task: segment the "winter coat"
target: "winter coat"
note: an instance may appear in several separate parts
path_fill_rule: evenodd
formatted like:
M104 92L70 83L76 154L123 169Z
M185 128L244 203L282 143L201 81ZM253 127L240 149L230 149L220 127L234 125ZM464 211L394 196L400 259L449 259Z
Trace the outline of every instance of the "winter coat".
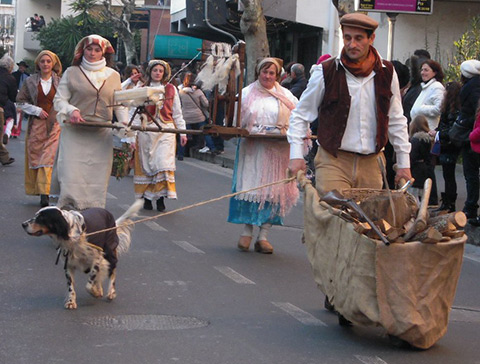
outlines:
M432 147L432 139L427 132L420 131L414 134L410 139L411 146L410 159L412 176L415 180L412 186L418 188L423 188L425 180L432 177L434 173L434 167L431 162L432 157L430 152Z
M454 112L446 112L442 113L440 120L439 125L436 130L437 130L439 134L440 146L441 144L439 160L440 164L455 164L458 158L460 152L460 148L451 143L448 133L452 126L455 121L460 113L460 111L458 110Z

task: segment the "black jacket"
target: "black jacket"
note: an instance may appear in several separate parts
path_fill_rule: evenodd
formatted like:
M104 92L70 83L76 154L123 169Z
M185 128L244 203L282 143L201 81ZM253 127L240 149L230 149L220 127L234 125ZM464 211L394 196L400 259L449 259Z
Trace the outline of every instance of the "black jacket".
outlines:
M304 90L306 89L308 81L304 76L297 76L296 78L291 81L290 88L291 93L298 99L300 99L300 97Z
M467 80L463 86L461 90L459 95L461 104L460 119L468 121L468 125L473 129L473 126L480 96L480 76L476 76Z
M0 67L0 107L4 108L8 100L15 102L17 93L17 87L15 79L6 69Z
M425 132L416 132L410 139L411 146L410 159L412 176L415 180L412 186L418 188L423 188L425 180L428 178L432 178L434 173L434 167L431 162L432 158L431 159L432 138Z

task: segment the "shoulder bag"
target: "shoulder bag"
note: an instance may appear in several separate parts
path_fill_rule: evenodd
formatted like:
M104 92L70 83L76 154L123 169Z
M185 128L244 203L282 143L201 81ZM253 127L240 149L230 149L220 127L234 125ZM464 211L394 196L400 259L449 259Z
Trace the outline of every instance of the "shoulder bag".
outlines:
M452 144L458 147L461 147L469 143L469 135L472 131L472 127L467 119L461 119L457 118L457 119L453 124L448 133L450 141L452 142Z

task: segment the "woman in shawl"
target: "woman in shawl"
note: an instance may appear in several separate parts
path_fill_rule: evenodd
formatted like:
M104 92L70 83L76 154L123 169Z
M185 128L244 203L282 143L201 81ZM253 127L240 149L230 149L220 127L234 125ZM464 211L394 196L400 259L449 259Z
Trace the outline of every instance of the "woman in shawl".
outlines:
M161 212L165 210L164 198L177 199L175 180L175 161L176 137L174 133L146 132L138 132L135 154L134 181L135 198L144 198L144 209L153 210L152 201L156 200L156 209ZM162 128L172 128L185 129L185 122L183 118L180 101L177 89L169 81L171 74L170 64L161 60L151 60L148 65L145 86L159 88L164 90L164 98L159 103L147 106L149 113L156 118ZM187 143L187 138L185 134L180 134L180 142L183 147ZM147 115L142 115L143 120L149 123L153 122ZM139 121L134 121L138 125Z
M275 58L264 58L256 66L257 80L242 90L241 121L241 127L247 129L250 133L285 134L288 127L289 116L298 101L294 95L278 83L282 68L282 60ZM254 225L259 226L260 230L254 248L256 252L267 254L273 253L273 248L267 239L268 232L272 225L283 225L283 218L297 201L299 193L295 184L293 182L286 184L280 184L238 195L231 199L228 221L232 223L244 224L244 229L237 246L242 251L248 251L252 240ZM244 138L239 142L237 149L232 185L232 192L247 190L286 178L286 172L289 161L289 143L285 140L253 139Z
M55 155L57 150L60 133L60 127L56 119L56 113L53 107L53 100L58 87L62 70L62 65L56 54L45 49L39 53L35 60L35 67L36 73L26 79L16 99L18 107L29 116L28 126L25 141L25 191L27 195L40 195L40 203L42 207L48 206L52 172Z
M84 38L77 44L72 66L67 69L59 84L54 100L54 105L61 128L61 135L52 178L51 195L58 195L58 207L68 206L80 210L92 207L105 207L107 191L112 167L113 155L113 147L112 128L83 127L75 124L93 122L111 123L113 108L119 122L128 124L128 110L120 106L114 107L114 91L121 90L120 75L113 68L113 58L114 50L109 41L99 35L91 35Z

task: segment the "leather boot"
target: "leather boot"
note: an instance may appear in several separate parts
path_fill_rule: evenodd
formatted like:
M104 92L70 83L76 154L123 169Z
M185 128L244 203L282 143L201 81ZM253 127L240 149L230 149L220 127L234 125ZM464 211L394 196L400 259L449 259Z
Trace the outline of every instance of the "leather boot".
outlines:
M152 201L146 198L144 198L144 203L143 208L146 210L151 210L153 209L152 202Z
M157 211L161 212L165 211L166 208L164 202L164 197L160 197L157 201Z
M49 196L47 195L42 194L41 196L40 194L40 203L41 207L44 207L49 206Z

